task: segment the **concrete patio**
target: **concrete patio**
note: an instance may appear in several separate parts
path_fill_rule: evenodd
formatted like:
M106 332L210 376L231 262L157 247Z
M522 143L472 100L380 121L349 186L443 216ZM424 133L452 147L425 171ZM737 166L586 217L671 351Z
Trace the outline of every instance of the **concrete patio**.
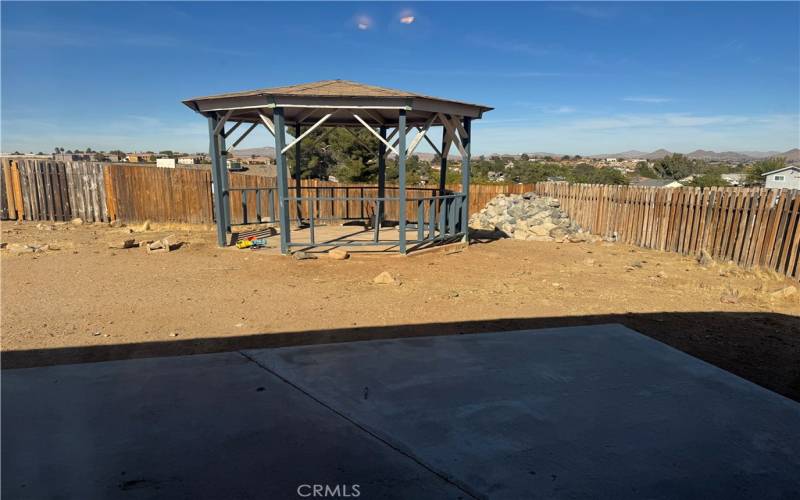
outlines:
M617 324L504 333L386 340L2 371L2 495L6 498L301 498L312 490L301 485L341 486L338 492L368 498L786 498L800 495L800 405Z

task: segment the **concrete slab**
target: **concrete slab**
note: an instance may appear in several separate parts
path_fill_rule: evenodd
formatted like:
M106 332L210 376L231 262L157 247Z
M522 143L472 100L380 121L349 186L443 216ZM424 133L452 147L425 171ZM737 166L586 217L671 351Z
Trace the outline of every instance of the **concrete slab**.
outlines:
M299 498L297 488L302 484L340 486L339 493L355 494L355 484L362 498L461 498L463 492L237 353L137 360L2 371L2 499L140 499L144 498L193 499L276 499ZM312 493L306 487L300 493Z
M320 401L443 474L477 497L506 498L607 498L621 499L760 498L798 498L800 494L800 404L616 324L508 333L403 339L251 351L246 354Z

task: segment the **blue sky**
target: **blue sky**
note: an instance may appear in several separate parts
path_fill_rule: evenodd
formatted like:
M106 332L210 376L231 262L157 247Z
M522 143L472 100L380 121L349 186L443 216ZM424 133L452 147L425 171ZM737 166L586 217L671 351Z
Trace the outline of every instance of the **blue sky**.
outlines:
M105 149L206 151L206 122L179 102L185 97L334 78L348 79L489 105L496 108L474 125L474 153L539 151L586 154L663 148L686 152L699 148L717 150L785 150L800 146L800 3L301 3L2 3L2 151L52 151L52 147ZM273 145L265 132L245 141L241 147Z

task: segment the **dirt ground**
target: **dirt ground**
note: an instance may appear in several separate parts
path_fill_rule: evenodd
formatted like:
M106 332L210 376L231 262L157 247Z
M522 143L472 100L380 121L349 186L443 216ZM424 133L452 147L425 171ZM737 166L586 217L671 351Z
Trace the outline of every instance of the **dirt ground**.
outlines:
M345 340L509 330L589 323L618 322L794 399L800 400L800 293L778 298L774 292L796 284L770 273L744 271L732 265L714 263L703 267L693 258L610 243L560 243L502 240L475 244L462 252L411 257L358 255L342 262L325 257L302 261L261 251L216 248L211 227L112 228L105 225L2 223L2 243L51 244L50 250L15 255L7 247L0 254L3 368L13 367ZM184 244L173 252L148 254L143 248L113 249L108 246L126 239L153 240L167 235ZM385 270L397 278L400 284L375 284L372 279Z

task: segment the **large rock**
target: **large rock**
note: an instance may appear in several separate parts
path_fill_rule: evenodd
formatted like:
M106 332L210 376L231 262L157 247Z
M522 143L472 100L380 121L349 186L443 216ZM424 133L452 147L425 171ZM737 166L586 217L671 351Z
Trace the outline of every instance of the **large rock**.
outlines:
M11 243L6 246L8 251L14 254L32 253L36 250L35 247L30 246L25 244L17 243Z
M498 231L513 239L532 241L563 241L572 235L577 234L581 228L568 217L560 208L560 203L557 199L538 195L532 192L527 192L521 195L515 194L508 195L502 194L494 198L482 209L470 218L470 227L481 230Z

